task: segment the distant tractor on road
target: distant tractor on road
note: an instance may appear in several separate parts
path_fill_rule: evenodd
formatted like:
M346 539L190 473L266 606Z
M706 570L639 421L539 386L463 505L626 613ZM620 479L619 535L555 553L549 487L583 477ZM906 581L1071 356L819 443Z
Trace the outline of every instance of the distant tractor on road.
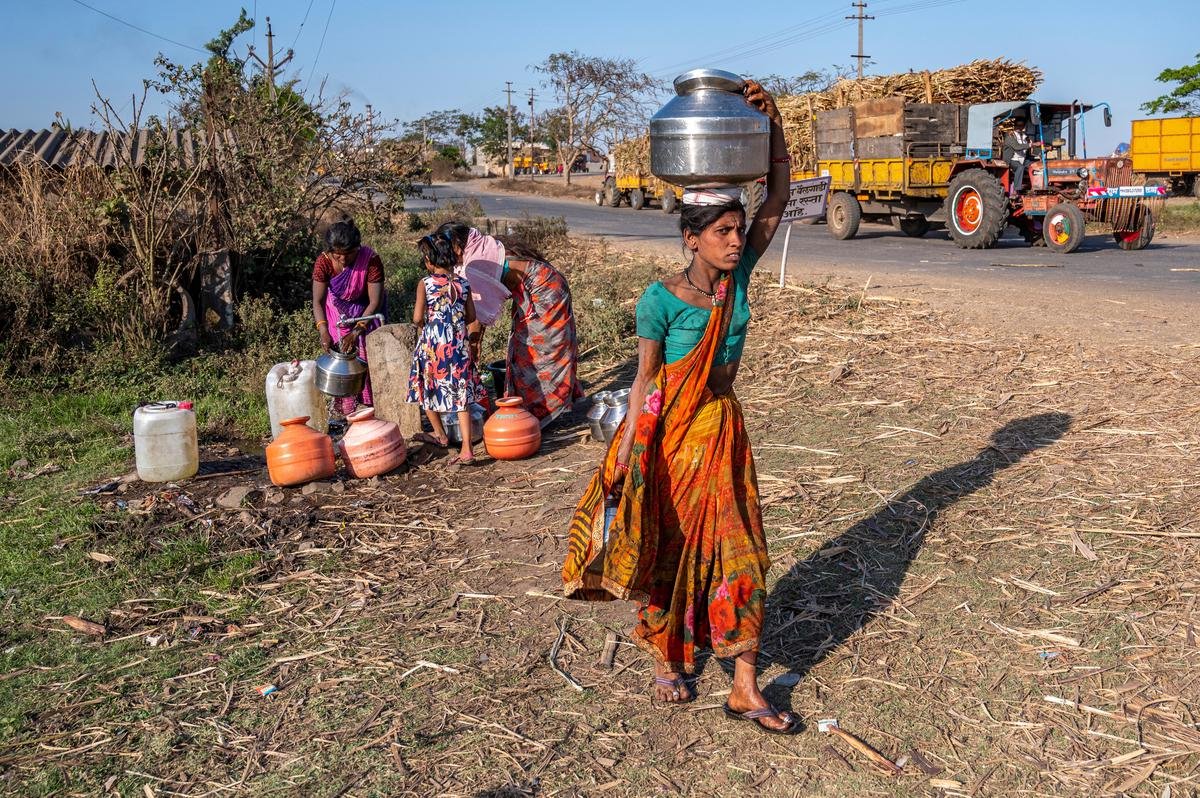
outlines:
M1067 254L1082 244L1088 222L1109 226L1119 247L1138 250L1149 244L1166 189L1159 186L1135 186L1131 159L1076 157L1078 137L1086 112L1102 107L1105 126L1112 124L1108 105L1042 104L1031 100L962 106L950 104L907 104L899 97L870 101L817 115L816 134L819 173L833 177L827 219L831 234L840 239L853 238L861 221L890 221L908 236L922 237L933 223L944 223L951 238L962 248L990 248L1011 223L1029 243Z
M1078 157L1077 152L1078 129L1091 106L1080 104L1044 104L1028 101L976 105L969 108L966 156L953 166L945 204L948 232L961 248L986 248L992 246L1009 223L1018 228L1027 242L1065 253L1074 252L1084 240L1087 222L1108 226L1119 248L1136 251L1147 246L1154 236L1155 220L1167 191L1161 186L1134 186L1132 159L1125 157ZM1005 129L999 154L994 150L995 133ZM1112 125L1108 105L1101 105L1105 125ZM1054 136L1047 142L1046 131L1058 135L1065 127L1067 140Z

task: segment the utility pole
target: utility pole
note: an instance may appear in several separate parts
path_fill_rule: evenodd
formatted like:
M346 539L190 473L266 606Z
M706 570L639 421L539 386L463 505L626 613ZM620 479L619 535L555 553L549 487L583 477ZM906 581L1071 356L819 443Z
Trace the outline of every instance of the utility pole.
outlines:
M513 168L512 138L513 109L512 102L512 81L506 81L507 107L507 168L508 172L507 176L511 178L515 177L515 172Z
M850 56L858 60L857 74L857 78L860 82L863 78L864 61L870 57L863 53L864 45L864 20L874 20L876 17L864 15L867 5L866 0L860 0L851 4L857 10L855 15L845 17L845 19L852 20L857 20L858 26L858 50L856 55Z
M534 103L535 96L533 87L529 92L529 124L528 135L530 142L530 146L531 164L535 162L536 158L534 150L535 144L535 138L534 134L535 128ZM534 168L531 168L530 175L533 180Z
M289 48L283 61L275 62L274 38L270 18L266 16L267 28L267 39L268 57L265 63L255 52L252 44L248 49L248 55L261 65L268 82L269 97L273 104L276 98L275 87L275 79L284 66L291 61L294 55L293 50Z
M366 111L366 143L369 145L373 143L373 109L372 104L369 103L365 105Z

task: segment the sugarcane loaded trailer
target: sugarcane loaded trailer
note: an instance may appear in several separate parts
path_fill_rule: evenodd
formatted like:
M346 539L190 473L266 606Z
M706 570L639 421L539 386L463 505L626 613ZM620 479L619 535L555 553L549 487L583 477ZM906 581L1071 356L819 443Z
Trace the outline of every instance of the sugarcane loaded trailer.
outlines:
M1200 200L1200 116L1133 120L1131 126L1130 153L1136 178L1148 184L1167 186L1173 194L1190 195Z
M1120 248L1140 249L1151 243L1154 221L1167 191L1162 186L1135 186L1130 158L1090 158L1077 152L1087 112L1102 107L1104 124L1112 124L1108 105L1048 104L1028 100L970 105L906 103L899 97L866 102L816 115L817 172L832 177L826 222L832 235L840 239L854 238L862 221L890 222L907 235L921 237L935 224L944 225L953 241L962 248L991 248L1010 224L1018 229L1027 242L1064 253L1074 251L1082 243L1088 222L1109 225Z
M655 201L665 213L673 213L680 203L683 191L680 187L672 186L647 172L638 171L622 171L607 175L600 189L596 194L596 203L616 208L625 204L636 210L640 210Z
M670 184L652 175L638 172L620 172L608 175L595 196L596 205L607 205L615 208L625 204L636 211L656 202L663 212L670 214L675 212L681 204L684 188ZM754 215L765 197L765 179L742 185L741 200L749 218Z

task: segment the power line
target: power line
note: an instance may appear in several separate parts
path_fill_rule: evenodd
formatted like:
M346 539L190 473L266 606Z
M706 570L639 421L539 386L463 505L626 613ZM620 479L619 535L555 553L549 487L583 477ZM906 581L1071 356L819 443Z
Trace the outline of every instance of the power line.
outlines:
M793 25L775 32L770 35L727 47L683 61L674 63L653 72L657 75L665 75L679 68L702 62L740 55L748 48L756 48L768 45L772 42L785 39L795 32L829 18L840 16L841 12L836 11L823 14L803 20Z
M816 38L822 35L851 26L851 20L841 19L842 12L836 11L809 19L784 29L771 36L705 55L668 67L663 71L654 73L655 77L663 78L672 77L675 68L723 57L737 57L740 61ZM918 0L904 5L890 7L875 13L880 17L909 13L962 3L966 0ZM896 0L873 0L874 7L883 6Z
M315 0L309 0L309 2L304 16L291 46L289 49L294 49L300 37L303 28L309 16Z
M320 56L323 49L323 46L336 5L337 0L332 0L330 10L323 31L318 49L311 68L309 77L306 85L311 83Z
M71 0L76 4L92 11L123 25L147 35L172 44L200 53L205 53L205 50L160 35L127 21L86 3L81 0Z

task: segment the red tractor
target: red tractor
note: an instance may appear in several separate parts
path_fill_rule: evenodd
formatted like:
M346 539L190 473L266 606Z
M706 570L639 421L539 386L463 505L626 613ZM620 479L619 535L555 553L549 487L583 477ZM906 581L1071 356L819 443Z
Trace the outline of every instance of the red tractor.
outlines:
M1083 241L1088 223L1107 225L1121 249L1140 250L1153 239L1155 219L1167 195L1164 186L1134 186L1130 158L1077 156L1077 140L1083 132L1084 114L1101 106L1105 127L1112 124L1108 105L1048 104L1026 101L974 105L969 108L966 154L953 165L944 209L948 231L955 242L962 248L987 248L993 246L1009 223L1018 228L1027 242L1063 253L1073 252Z

